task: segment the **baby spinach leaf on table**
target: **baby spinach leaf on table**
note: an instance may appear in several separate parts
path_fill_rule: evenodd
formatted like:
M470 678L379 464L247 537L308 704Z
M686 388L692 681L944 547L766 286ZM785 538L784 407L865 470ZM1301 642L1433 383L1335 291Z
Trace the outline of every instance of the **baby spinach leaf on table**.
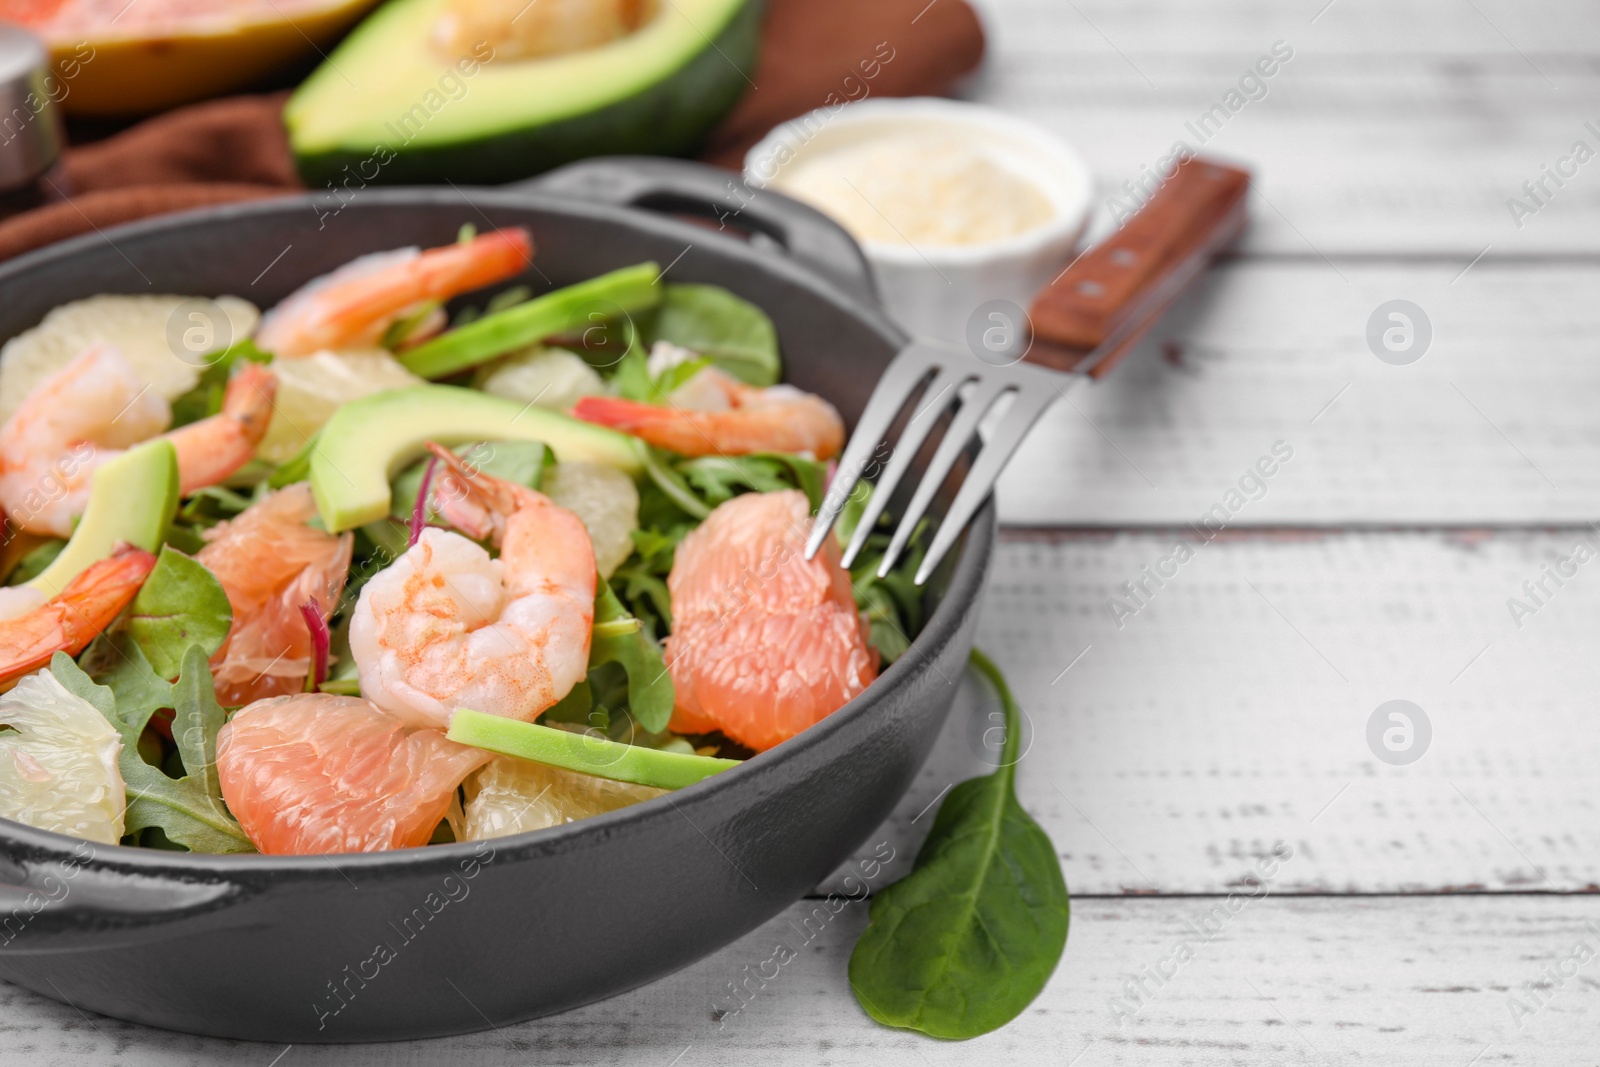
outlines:
M232 610L221 584L200 562L168 546L163 546L156 564L130 607L126 630L143 651L157 674L168 679L178 676L186 649L197 644L206 657L216 652L226 638L232 622Z
M224 853L255 851L252 844L226 809L215 770L215 739L225 715L216 703L206 653L198 646L190 646L183 658L179 681L168 687L175 713L173 732L186 776L175 779L143 760L137 742L150 713L125 717L111 688L97 684L64 653L56 653L49 669L65 688L94 704L118 731L122 741L118 764L128 793L124 830L130 835L155 826L167 840L195 852Z
M661 304L643 331L648 345L662 339L705 356L720 369L747 384L759 387L771 386L779 380L781 368L776 330L770 318L759 307L718 286L697 284L667 284L663 289Z
M1056 854L1048 837L1015 800L1014 783L1021 735L1019 710L999 670L975 649L970 662L997 690L1007 722L999 770L956 786L944 801L910 875L874 896L868 926L852 952L848 976L859 1003L878 1022L949 1039L969 1039L1001 1027L1022 1012L1044 987L1062 954L1068 933L1069 899Z

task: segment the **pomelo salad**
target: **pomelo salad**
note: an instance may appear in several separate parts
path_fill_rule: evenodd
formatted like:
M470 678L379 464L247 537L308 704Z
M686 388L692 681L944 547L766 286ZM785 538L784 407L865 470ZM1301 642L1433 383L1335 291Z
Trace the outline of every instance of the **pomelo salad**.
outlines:
M305 285L264 313L239 297L99 296L63 305L0 349L0 575L0 817L98 842L212 853L324 854L415 847L537 830L621 808L694 783L797 735L861 693L920 629L924 597L911 580L921 552L879 579L888 530L875 530L853 569L839 560L866 500L849 501L835 536L809 561L803 544L846 436L840 415L823 399L783 384L776 328L763 310L718 286L666 283L657 263L636 264L537 295L517 280L533 272L534 240L521 228L479 233L467 225L453 244L367 254Z

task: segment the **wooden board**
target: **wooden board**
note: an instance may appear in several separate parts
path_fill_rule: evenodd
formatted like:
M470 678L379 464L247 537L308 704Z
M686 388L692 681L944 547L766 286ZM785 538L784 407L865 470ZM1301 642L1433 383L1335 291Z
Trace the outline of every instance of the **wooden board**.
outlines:
M0 1060L41 1066L88 1062L134 1067L276 1067L518 1064L725 1067L780 1063L937 1067L982 1063L1095 1066L1385 1063L1421 1067L1466 1067L1470 1064L1536 1064L1540 1067L1593 1067L1596 1044L1590 1014L1599 963L1590 962L1562 987L1542 990L1543 1008L1523 984L1541 981L1545 966L1559 967L1580 940L1600 951L1600 899L1564 897L1446 898L1277 898L1215 898L1076 900L1066 959L1040 998L1008 1028L970 1043L949 1044L878 1027L854 1004L844 975L850 949L865 921L863 904L848 904L807 944L792 927L821 903L813 900L683 972L622 997L549 1019L441 1041L390 1046L268 1046L164 1034L98 1017L0 985ZM764 985L754 975L781 940L799 954ZM464 991L492 976L455 975ZM1145 976L1145 967L1172 975L1160 985ZM1143 980L1142 1003L1129 996L1128 984ZM744 1001L728 989L749 979ZM1186 943L1191 957L1179 964L1173 953ZM1530 1008L1513 1016L1509 997ZM454 995L441 976L440 996Z
M1141 572L1171 554L1181 534L1061 534L1001 544L977 642L1005 668L1033 731L1018 772L1021 799L1051 834L1075 893L1227 893L1278 840L1297 849L1279 884L1283 892L1593 891L1600 887L1600 821L1592 769L1600 763L1593 695L1600 687L1592 620L1600 609L1600 555L1530 615L1513 618L1506 601L1582 540L1600 551L1600 537L1588 530L1533 533L1329 532L1217 540L1204 546L1158 589ZM996 746L994 698L969 677L936 752L880 838L909 851L926 831L930 817L918 817L950 784L983 771ZM1379 705L1397 698L1417 703L1433 725L1425 755L1409 766L1387 765L1368 747L1367 723ZM1152 591L1143 608L1118 587L1142 579ZM1108 603L1114 595L1135 612L1115 619Z
M1592 63L1595 11L1576 4L1520 6L1497 0L1367 3L1360 0L1202 5L1006 0L986 3L993 61L968 94L1032 119L1075 143L1093 164L1101 230L1113 221L1107 201L1183 140L1190 148L1249 163L1258 172L1257 222L1244 248L1317 257L1407 252L1449 257L1458 269L1491 244L1490 257L1557 251L1592 254L1600 237L1600 160L1589 160L1559 187L1549 180L1539 201L1529 200L1522 183L1537 180L1581 139L1600 150L1596 100L1600 76ZM1232 101L1225 97L1275 44L1293 56ZM1538 211L1517 219L1506 205L1515 196ZM1215 105L1225 109L1206 126L1197 123Z
M1344 265L1342 279L1323 263L1246 260L1222 264L1106 380L1068 392L1037 424L999 485L1003 521L1033 525L1173 525L1200 520L1280 440L1294 455L1269 479L1265 495L1237 509L1233 525L1586 523L1600 514L1600 365L1593 342L1600 333L1600 305L1590 295L1600 284L1600 265L1479 265L1451 284L1458 267L1391 264ZM1433 338L1419 361L1401 367L1379 361L1366 341L1367 322L1379 305L1398 297L1417 303L1431 321Z

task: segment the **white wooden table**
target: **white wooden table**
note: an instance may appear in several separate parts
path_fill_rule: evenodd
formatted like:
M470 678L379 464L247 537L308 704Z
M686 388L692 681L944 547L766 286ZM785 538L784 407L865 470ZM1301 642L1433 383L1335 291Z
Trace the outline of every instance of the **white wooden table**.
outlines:
M1580 140L1599 145L1600 8L1573 0L1519 6L1507 0L1234 0L1209 4L1099 0L986 0L990 65L968 94L1043 122L1081 145L1108 192L1158 158L1278 40L1295 53L1204 148L1258 169L1248 239L1109 381L1051 412L1001 488L1007 522L979 641L1008 671L1034 730L1019 781L1023 801L1054 837L1075 902L1067 954L1045 993L1008 1029L961 1046L877 1028L851 1000L843 970L866 909L855 904L741 1011L716 1019L722 985L769 956L782 919L684 972L629 995L552 1019L439 1042L363 1048L274 1047L182 1037L115 1022L0 986L0 1062L133 1064L753 1064L1418 1064L1600 1064L1600 823L1595 796L1600 766L1600 561L1590 561L1517 619L1507 603L1581 542L1600 550L1600 166L1591 160L1518 225L1506 203ZM1294 450L1259 498L1119 626L1108 604L1280 440ZM907 864L928 822L914 820L949 784L980 771L986 700L969 682L937 752L896 816L878 832ZM1379 362L1364 340L1370 314L1396 297L1422 306L1435 334L1424 358L1404 367ZM1415 702L1433 727L1426 755L1405 767L1378 760L1366 739L1371 713L1392 698ZM1228 910L1227 896L1276 844L1292 852L1263 893ZM1187 940L1194 957L1175 969L1168 959Z

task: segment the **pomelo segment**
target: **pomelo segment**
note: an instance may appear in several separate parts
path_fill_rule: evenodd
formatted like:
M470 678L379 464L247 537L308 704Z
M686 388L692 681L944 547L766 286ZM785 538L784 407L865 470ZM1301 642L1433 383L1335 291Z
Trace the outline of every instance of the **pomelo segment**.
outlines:
M444 816L462 779L489 760L489 753L451 742L438 730L408 728L364 699L323 694L303 694L260 701L238 712L218 735L217 768L225 801L253 843L264 854L318 854L377 851L425 845Z
M47 669L24 677L11 691L0 697L0 723L13 729L0 735L0 815L32 826L106 844L116 844L122 836L125 790L118 766L121 743L117 732L95 706L66 690Z

